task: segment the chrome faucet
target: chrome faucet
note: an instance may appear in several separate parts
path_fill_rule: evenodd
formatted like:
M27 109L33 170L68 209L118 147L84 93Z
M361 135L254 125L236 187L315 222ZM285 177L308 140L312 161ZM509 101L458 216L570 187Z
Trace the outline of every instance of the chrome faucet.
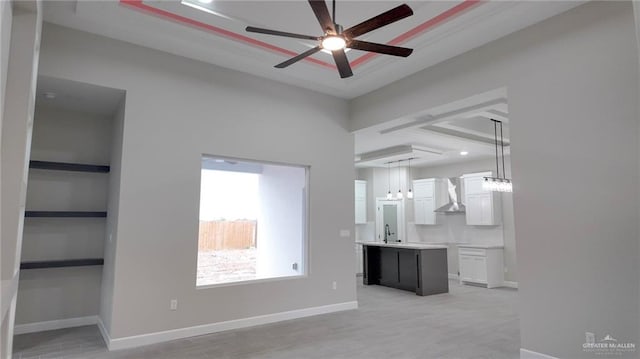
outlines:
M390 227L389 224L385 224L384 239L384 243L388 243L388 237L389 237L395 233L393 233L390 231Z
M389 237L396 233L394 233L390 231L390 227L389 224L385 224L384 239L384 243L388 243L389 241ZM400 240L393 240L392 242L400 243L402 241Z

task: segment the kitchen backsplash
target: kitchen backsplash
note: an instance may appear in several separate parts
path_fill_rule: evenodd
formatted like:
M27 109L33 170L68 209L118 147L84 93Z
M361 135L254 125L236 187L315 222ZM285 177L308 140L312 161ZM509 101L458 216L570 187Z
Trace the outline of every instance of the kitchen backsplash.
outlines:
M435 225L416 225L412 222L407 222L407 241L412 242L437 243L467 243L488 245L489 244L504 244L503 235L503 229L502 225L494 226L470 226L466 224L465 216L458 214L442 214L441 224Z
M375 222L370 221L365 224L355 224L355 237L356 241L375 241Z

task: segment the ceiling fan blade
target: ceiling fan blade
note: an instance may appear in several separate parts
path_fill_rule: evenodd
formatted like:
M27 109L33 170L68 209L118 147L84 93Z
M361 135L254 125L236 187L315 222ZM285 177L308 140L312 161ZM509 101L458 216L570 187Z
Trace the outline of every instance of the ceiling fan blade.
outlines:
M413 51L414 49L387 45L356 40L351 40L348 45L348 47L353 49L372 52L389 55L404 57L408 57Z
M286 61L279 64L275 65L276 68L284 68L293 64L317 52L321 50L320 46L317 46L296 56Z
M327 6L325 0L308 0L311 7L322 28L323 32L329 31L335 33L335 28L334 23L331 17Z
M407 17L413 15L412 9L407 4L402 4L402 5L367 20L348 29L344 30L343 34L349 38L354 38L359 36Z
M244 29L248 32L258 33L271 35L288 37L293 38L312 40L320 40L320 37L314 36L304 35L286 32L274 30L259 28L249 26Z
M341 78L345 78L353 76L352 70L349 63L345 53L344 49L339 49L341 50L332 51L333 56Z

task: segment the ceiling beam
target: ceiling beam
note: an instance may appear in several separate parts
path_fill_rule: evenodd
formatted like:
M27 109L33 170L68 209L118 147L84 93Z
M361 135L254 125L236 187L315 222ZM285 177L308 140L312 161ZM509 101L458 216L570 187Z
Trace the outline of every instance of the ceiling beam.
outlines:
M380 134L386 134L402 130L420 127L446 121L467 114L478 112L484 112L492 109L492 107L501 104L507 104L507 98L500 98L497 99L466 107L437 115L428 115L424 118L418 119L408 123L391 127L380 131Z
M495 144L495 140L492 138L486 138L486 137L458 131L439 127L431 127L427 129L421 128L420 127L420 131L430 132L447 137L458 140L462 139L474 142L476 143L493 147ZM506 147L510 146L510 143L507 139L503 142Z

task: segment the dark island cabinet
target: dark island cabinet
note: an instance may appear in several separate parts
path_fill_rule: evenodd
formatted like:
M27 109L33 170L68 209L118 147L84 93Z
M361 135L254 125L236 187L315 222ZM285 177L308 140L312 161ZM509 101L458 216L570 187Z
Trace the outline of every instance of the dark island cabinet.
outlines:
M422 296L448 292L448 277L446 248L429 249L419 248L404 248L367 245L363 245L363 284L368 285L376 284L414 292Z

